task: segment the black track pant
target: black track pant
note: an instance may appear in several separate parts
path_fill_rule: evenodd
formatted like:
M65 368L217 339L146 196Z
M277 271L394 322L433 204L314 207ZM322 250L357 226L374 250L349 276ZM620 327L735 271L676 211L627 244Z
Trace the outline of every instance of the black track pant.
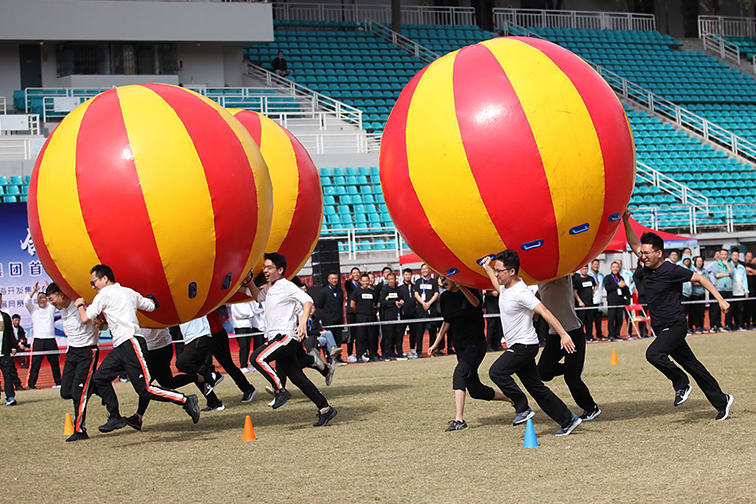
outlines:
M8 355L0 356L0 370L3 375L3 384L7 399L8 398L15 397L14 380L15 364L12 356Z
M196 383L196 375L181 374L173 375L171 368L171 363L174 354L173 343L164 347L153 350L148 350L146 358L151 377L155 381L162 387L170 389L176 389L191 383ZM144 415L151 399L144 397L140 397L137 413L140 415Z
M221 366L234 381L238 388L244 393L254 389L254 386L249 383L244 374L233 362L230 350L228 334L223 330L212 334L212 344L211 348L212 354Z
M509 348L494 362L489 371L489 376L505 395L514 401L515 408L518 413L526 411L529 407L527 398L515 382L511 375L516 374L525 388L536 401L544 412L562 427L570 426L572 414L565 404L541 381L535 361L539 348L538 344L525 345L521 344L516 344Z
M558 335L547 335L546 343L538 363L538 371L542 381L549 381L562 374L572 396L578 406L584 410L591 411L595 408L596 404L582 378L582 374L584 367L586 344L583 329L581 328L568 332L575 345L575 352L570 354L560 348L560 339ZM564 358L564 363L559 362Z
M595 330L596 334L596 338L599 339L604 337L603 330L602 321L603 323L603 319L602 312L597 305L597 309L593 312L595 313L594 322Z
M176 360L176 366L178 370L194 378L197 374L202 375L204 382L213 382L212 370L206 364L207 357L211 354L212 344L212 340L210 336L202 336L192 340L190 343L185 343L183 351Z
M399 337L400 331L404 328L399 324L389 324L381 326L382 337L381 338L381 348L383 356L401 355L401 349L397 350Z
M354 327L349 327L346 337L347 349L347 355L353 355L355 347L356 340ZM351 324L355 323L356 319L356 314L351 312L346 312L346 320L347 324Z
M153 400L172 403L183 406L186 401L184 394L172 390L150 385L151 377L145 356L147 352L146 341L141 337L133 337L113 349L105 358L95 373L94 382L98 394L107 408L111 418L120 418L118 399L112 384L115 378L125 372L138 395Z
M705 307L704 303L694 303L689 306L689 323L688 325L690 329L700 330L704 330ZM690 301L702 301L705 295L701 294L702 295L695 295L690 297Z
M239 363L240 367L245 368L249 366L249 356L252 349L251 348L253 338L250 334L255 330L251 328L243 328L235 328L236 339L239 346Z
M717 329L723 326L722 321L722 316L720 308L718 302L714 299L710 299L710 309L709 313L710 323L711 329ZM727 299L732 296L732 291L719 291L723 298ZM731 310L725 317L725 323L724 327L727 327L731 320Z
M487 342L487 346L497 351L502 350L501 340L503 336L502 328L501 323L498 317L496 318L486 318Z
M305 340L304 345L300 344L296 350L296 357L301 369L309 368L313 369L321 374L326 378L329 373L329 369L327 366L322 370L317 369L314 364L314 358L307 353L313 348L317 348L317 336L308 336ZM288 379L285 370L282 368L277 367L276 372L282 384L283 388L285 388Z
M689 386L689 377L668 358L671 357L688 373L692 376L711 404L719 411L726 407L727 399L716 380L695 356L686 341L687 327L685 318L675 323L661 326L654 325L653 328L656 334L656 338L647 348L646 357L649 362L671 380L675 391Z
M407 329L409 333L409 338L410 350L415 349L418 356L422 356L423 338L423 323L412 323L406 325Z
M352 327L352 333L356 340L356 344L357 358L359 359L363 354L367 353L369 357L378 357L379 330L377 326L374 325L370 326L364 326ZM360 323L377 322L376 316L356 314L355 323Z
M473 399L479 399L489 401L493 399L495 394L494 389L483 384L480 380L477 370L485 357L487 346L486 341L481 337L480 341L474 343L467 346L463 346L459 344L455 344L455 349L458 363L454 371L452 383L454 390L467 390Z
M732 297L736 299L731 303L730 313L729 311L730 319L730 323L729 328L733 329L744 328L744 311L746 306L745 299L745 295L741 295L737 296L733 294Z
M49 354L47 355L33 355L32 357L28 383L28 387L35 387L38 378L39 372L43 359L46 357L51 367L53 379L56 385L61 385L61 377L59 359L58 354ZM40 339L34 338L32 345L32 352L53 351L58 351L57 341L53 338Z
M625 308L608 308L608 334L609 338L619 339L621 331L625 313Z
M304 373L297 354L298 350L302 350L302 346L295 336L278 335L266 345L256 350L251 358L253 366L271 383L275 390L282 390L284 386L276 372L269 363L275 361L277 368L282 370L292 382L321 410L329 405L326 399L319 390L307 377Z
M594 319L596 315L597 311L594 305L586 305L584 309L576 311L578 317L582 323L583 327L581 329L584 335L584 339L591 340L593 339L593 335Z
M99 348L95 345L81 348L69 347L66 356L62 377L60 394L63 399L73 399L75 413L74 428L76 432L82 432L85 428L86 408L89 398L95 391L93 380L97 367L99 356Z

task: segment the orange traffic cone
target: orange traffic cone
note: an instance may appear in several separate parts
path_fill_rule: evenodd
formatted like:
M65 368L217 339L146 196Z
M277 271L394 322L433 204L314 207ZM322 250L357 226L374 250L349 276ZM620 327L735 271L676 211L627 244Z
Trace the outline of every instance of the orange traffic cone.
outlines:
M249 441L256 440L256 438L251 420L251 418L248 414L245 418L245 422L243 434L243 442Z
M64 434L65 436L69 436L73 434L74 434L74 429L70 413L66 413L65 417Z
M616 351L613 347L611 355L610 365L618 365L619 363Z

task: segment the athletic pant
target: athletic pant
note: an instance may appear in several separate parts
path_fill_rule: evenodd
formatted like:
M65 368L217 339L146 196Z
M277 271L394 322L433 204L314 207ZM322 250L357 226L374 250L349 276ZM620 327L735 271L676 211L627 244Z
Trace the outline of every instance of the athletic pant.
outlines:
M7 399L8 398L15 397L13 370L15 370L15 364L11 355L0 356L0 371L2 371L4 384L3 384Z
M178 325L169 327L169 331L174 342L175 350L176 357L180 356L184 349L183 336Z
M578 406L586 411L593 411L597 406L582 378L582 374L584 367L586 344L583 328L568 332L575 346L575 352L570 354L560 348L560 339L558 335L549 335L537 366L540 377L544 381L549 381L562 374L572 396ZM558 362L564 357L564 363Z
M732 329L735 329L744 327L744 319L745 301L742 301L745 299L745 295L737 296L733 295L732 297L736 299L731 304L730 312L728 314L731 322L729 327Z
M234 381L238 388L244 393L254 389L254 386L249 383L244 374L233 362L230 350L228 334L224 329L220 331L212 334L212 344L211 348L212 354L221 366Z
M379 336L378 327L374 325L372 326L361 326L352 328L356 343L357 359L366 353L372 358L378 358L378 350ZM370 315L366 315L356 314L355 323L377 322L377 317Z
M417 343L417 351L418 355L422 355L422 351L424 334L427 331L429 335L429 342L432 344L436 339L438 327L436 322L424 322L422 323L418 323L418 331L419 339ZM418 318L432 318L426 311L422 311L418 313ZM442 341L439 345L439 350L444 349L444 342Z
M509 348L494 362L489 371L489 376L505 395L514 401L516 412L520 413L525 411L529 408L527 398L515 382L511 375L516 374L526 389L536 401L544 412L562 427L568 427L572 420L572 413L562 401L541 381L535 359L539 349L539 344L515 344Z
M111 418L120 418L118 399L113 387L112 382L116 377L125 372L138 395L153 400L172 403L183 406L186 401L186 396L176 391L151 385L151 376L144 356L147 352L145 338L134 336L113 349L105 358L97 370L94 377L95 388L106 406Z
M756 326L756 298L753 297L756 296L756 292L748 293L750 297L744 302L745 306L744 311L744 325L748 327Z
M593 333L594 319L596 315L597 311L594 305L586 305L585 308L577 311L576 312L579 319L582 323L582 331L585 339L589 340L593 340Z
M348 332L346 337L347 349L347 355L353 355L356 340L354 327L349 327ZM355 323L356 319L356 313L346 312L346 318L347 324L351 324Z
M602 313L598 305L594 312L595 314L594 318L594 322L596 337L598 339L604 338L603 329L602 325L603 319Z
M397 352L397 340L400 329L403 329L400 324L389 324L381 326L382 337L381 340L381 349L384 357L390 357L396 355L401 355L401 351Z
M423 336L424 338L423 330L424 324L420 323L411 323L406 325L409 335L410 350L415 349L418 356L422 356L423 344Z
M619 339L622 326L624 320L625 310L624 308L608 308L608 334L609 338Z
M307 377L304 373L298 357L298 350L303 353L302 344L293 336L279 334L265 346L258 349L252 355L252 364L270 383L277 391L285 388L275 370L271 367L270 363L276 361L276 368L284 372L288 377L320 410L328 406L328 402L319 390Z
M40 367L44 358L46 357L51 366L53 379L56 385L61 385L61 377L59 359L58 354L50 354L46 355L32 355L31 368L29 374L28 384L30 388L35 386L38 378ZM53 338L38 339L34 338L32 345L32 352L51 351L58 351L57 341Z
M252 328L241 327L234 329L237 342L239 346L239 367L246 368L249 364L249 358L253 336L249 335L253 332Z
M704 303L695 303L690 305L689 306L689 329L704 330L705 307ZM705 295L701 294L699 295L694 295L690 297L690 301L700 301L704 300Z
M73 399L75 413L74 428L76 432L85 431L86 406L89 398L95 391L92 383L97 367L99 355L99 350L97 345L85 347L69 347L67 352L62 376L60 394L63 399Z
M479 399L489 401L494 398L495 393L494 389L483 384L480 380L478 373L478 369L486 355L487 343L482 337L480 340L467 346L456 344L455 349L458 363L454 371L452 383L454 390L467 390L473 399Z
M723 410L727 403L727 398L714 378L700 361L699 362L686 342L687 328L684 318L677 322L665 325L653 326L657 337L647 348L646 357L649 362L671 380L675 391L683 389L689 385L688 376L669 359L670 355L688 373L692 376L711 404L719 411Z
M722 323L722 317L720 308L718 302L714 299L710 299L710 304L709 313L710 323L711 329L717 329L723 326ZM732 291L720 291L721 296L726 299L732 296ZM725 323L724 327L728 327L729 323L731 323L731 311L725 316Z
M178 374L174 376L171 369L171 363L174 353L173 344L154 350L148 350L146 357L148 367L152 380L156 381L162 387L169 389L176 389L191 383L197 383L196 375ZM137 413L140 415L144 415L151 399L144 397L140 397Z
M498 316L495 318L486 318L487 346L492 349L498 351L502 350L501 340L503 336L502 327Z
M329 370L327 366L322 370L317 369L314 364L315 362L313 357L308 353L310 349L315 348L311 345L309 350L306 345L300 344L296 351L296 359L298 362L301 369L310 368L315 370L320 373L325 377L329 374ZM284 370L277 365L276 372L280 380L284 389L286 386L287 380L287 376ZM305 342L309 341L316 343L320 339L316 336L306 338Z
M196 338L187 344L185 342L183 351L176 360L176 366L178 370L194 378L197 374L202 375L205 382L213 382L212 370L207 364L207 359L212 350L212 340L210 335Z

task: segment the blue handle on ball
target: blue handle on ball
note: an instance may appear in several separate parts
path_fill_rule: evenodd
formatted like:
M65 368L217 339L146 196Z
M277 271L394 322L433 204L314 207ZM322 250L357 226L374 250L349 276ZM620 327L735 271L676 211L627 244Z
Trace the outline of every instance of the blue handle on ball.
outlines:
M609 216L608 220L611 222L615 222L621 220L621 214L617 213L613 213Z
M526 251L540 247L544 244L544 240L540 239L534 241L528 242L521 245L521 250Z
M574 227L569 230L569 235L574 235L582 233L588 230L589 228L589 223L585 223Z
M227 290L231 287L232 274L230 271L226 276L222 284L221 289L223 290Z
M459 273L459 269L453 267L446 270L446 276L452 276Z
M160 305L154 296L155 295L149 294L145 296L144 297L153 301L155 305L156 309L160 307Z
M188 287L188 297L191 299L195 298L197 294L197 286L196 282L191 282Z
M495 259L495 255L494 254L490 254L481 258L476 261L478 265L482 266L482 264L483 260L487 257L491 259L492 261Z

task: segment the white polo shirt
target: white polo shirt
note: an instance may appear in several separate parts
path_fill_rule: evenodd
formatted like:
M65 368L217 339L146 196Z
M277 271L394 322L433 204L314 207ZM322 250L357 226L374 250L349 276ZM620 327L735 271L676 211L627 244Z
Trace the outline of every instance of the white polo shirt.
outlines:
M141 327L140 331L144 337L149 351L157 350L171 345L173 341L170 333L167 328L155 329Z
M98 344L99 331L91 321L85 324L81 322L79 312L76 308L72 300L67 307L60 309L61 318L65 334L68 340L68 348L80 348L93 346Z
M273 284L267 284L261 288L257 300L264 304L266 329L266 338L269 340L280 334L291 336L295 335L298 322L297 312L304 303L313 302L311 297L287 279L281 278Z
M504 286L500 286L499 307L504 339L508 348L515 344L538 344L539 340L533 324L533 311L541 303L523 281L519 280L507 290Z
M231 312L233 327L236 328L252 328L252 320L253 314L251 304L257 302L246 302L242 303L231 304Z
M206 316L178 325L183 336L183 341L185 345L190 343L196 339L204 336L211 337L211 331L209 323Z
M574 303L574 294L572 276L566 276L550 281L539 284L538 289L542 303L556 318L564 328L567 333L580 328L582 324L576 314ZM549 326L549 334L555 335L556 331Z
M86 310L88 318L92 321L98 314L103 314L107 322L112 336L114 348L137 335L142 336L137 315L137 310L152 312L155 308L154 302L138 293L132 289L122 286L118 283L114 283L99 290L92 303Z
M41 308L32 302L32 294L28 293L24 300L24 305L31 315L33 332L31 333L34 339L55 339L55 330L54 326L55 320L55 308L49 301L45 308Z

